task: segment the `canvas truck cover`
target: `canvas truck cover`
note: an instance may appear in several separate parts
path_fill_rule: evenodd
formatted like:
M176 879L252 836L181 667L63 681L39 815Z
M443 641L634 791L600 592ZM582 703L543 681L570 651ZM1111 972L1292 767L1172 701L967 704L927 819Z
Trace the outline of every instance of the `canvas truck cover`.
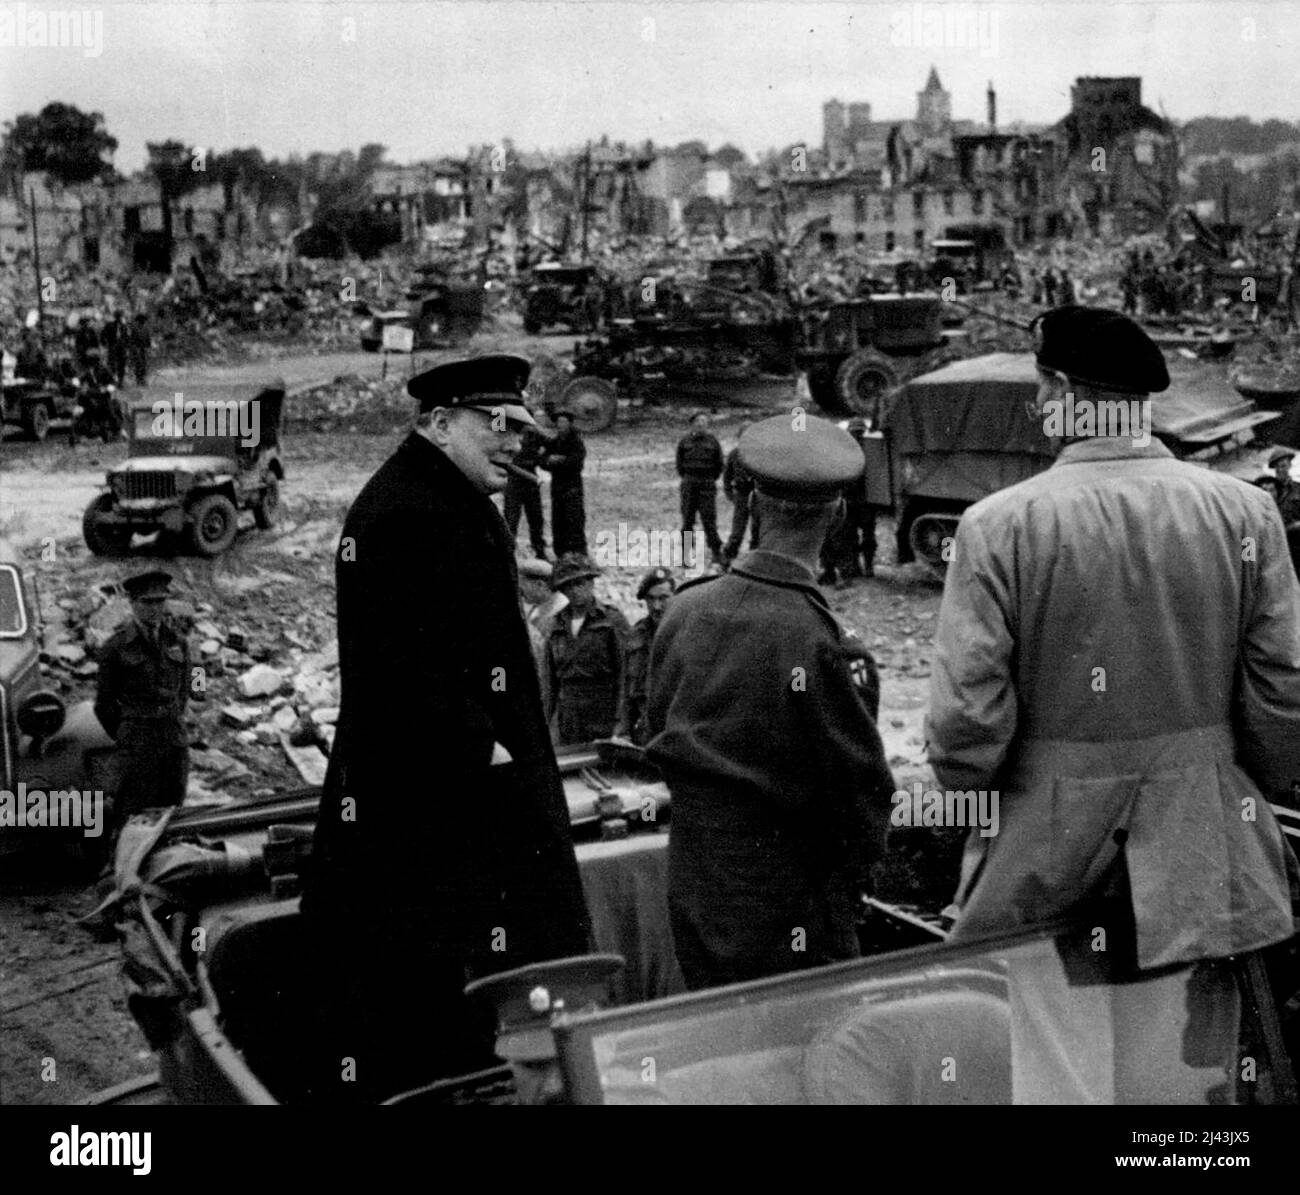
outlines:
M1026 478L1050 466L1056 451L1038 421L1031 420L1026 406L1037 395L1038 379L1032 355L999 353L958 362L912 380L899 393L885 416L884 428L901 467L898 471L903 494L970 502Z

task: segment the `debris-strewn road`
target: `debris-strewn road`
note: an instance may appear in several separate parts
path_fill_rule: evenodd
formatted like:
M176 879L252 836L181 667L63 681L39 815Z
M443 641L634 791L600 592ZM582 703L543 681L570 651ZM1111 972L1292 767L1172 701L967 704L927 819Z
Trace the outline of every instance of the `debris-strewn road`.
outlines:
M344 511L358 490L401 437L402 403L377 408L366 421L366 405L390 401L372 385L380 367L374 354L280 360L275 367L291 379L360 375L340 389L353 392L345 425L331 431L289 430L285 437L284 518L273 532L246 531L229 553L214 562L182 556L169 560L215 667L207 702L192 708L193 736L207 748L194 771L201 798L301 784L278 735L328 698L313 691L334 633L333 554ZM68 1102L154 1068L146 1044L126 1011L115 946L96 943L72 921L93 906L89 872L61 852L55 860L29 851L0 859L0 1098L10 1102ZM52 675L68 702L94 694L91 655L78 656L100 602L98 587L127 575L140 561L92 558L81 541L80 514L126 446L82 444L72 450L58 434L42 446L7 439L0 451L0 534L17 544L38 579ZM900 786L923 776L921 726L939 589L918 567L892 568L892 525L882 520L880 576L831 595L832 603L873 649L882 668L881 728ZM587 485L589 538L617 535L620 522L649 531L673 531L678 525L677 481L671 466L673 447L684 431L682 411L631 412L610 432L589 438ZM609 570L601 583L606 596L639 618L635 589L644 561ZM245 696L239 682L254 666L277 670L285 679L277 693ZM714 429L729 448L743 413L720 411ZM534 355L567 342L553 337L514 345ZM890 872L902 884L918 879L905 855ZM731 509L720 501L724 523Z

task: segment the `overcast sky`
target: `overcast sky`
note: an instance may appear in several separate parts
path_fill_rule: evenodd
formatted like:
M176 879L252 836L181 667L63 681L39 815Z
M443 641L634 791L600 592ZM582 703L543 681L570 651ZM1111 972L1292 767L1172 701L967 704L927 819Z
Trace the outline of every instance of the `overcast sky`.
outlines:
M120 145L115 163L127 173L144 163L144 141L172 138L220 149L256 144L269 156L382 142L396 162L462 151L470 144L512 138L520 148L561 148L602 133L629 140L733 142L748 152L821 137L821 102L830 97L871 102L875 118L909 117L932 63L952 94L955 117L984 120L987 81L998 91L999 121L1052 122L1067 112L1070 82L1079 74L1142 75L1144 102L1178 120L1204 114L1300 119L1300 3L999 3L995 4L551 3L541 0L441 3L400 0L371 4L188 1L173 5L111 3L73 10L102 16L102 51L9 44L16 26L45 11L40 4L0 3L0 121L58 99L101 112ZM968 18L942 31L946 45L912 44L934 36L934 14Z

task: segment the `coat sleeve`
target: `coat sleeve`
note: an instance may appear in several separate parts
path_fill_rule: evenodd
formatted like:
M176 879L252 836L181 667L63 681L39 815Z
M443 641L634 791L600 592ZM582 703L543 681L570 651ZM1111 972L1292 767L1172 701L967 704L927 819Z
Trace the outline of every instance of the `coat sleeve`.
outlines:
M98 720L110 737L116 739L121 721L121 667L116 650L111 645L104 653L100 665L96 697L93 709Z
M958 790L990 788L1006 757L1017 728L1018 708L1013 678L1013 637L1007 614L1011 607L1010 585L1001 562L995 558L978 523L968 518L961 521L947 575L935 639L935 655L926 728L928 756L941 787Z
M713 463L710 471L712 478L716 481L722 473L724 469L724 457L720 443L715 437L712 442Z
M847 651L843 644L826 643L817 655L816 706L818 749L828 807L825 812L829 830L837 842L850 878L860 889L869 889L871 868L882 857L895 786L873 710L878 701L879 683L874 658L858 645Z
M1281 518L1273 502L1268 503L1259 532L1255 583L1242 638L1241 659L1234 712L1242 766L1266 795L1275 796L1289 790L1300 777L1300 591Z

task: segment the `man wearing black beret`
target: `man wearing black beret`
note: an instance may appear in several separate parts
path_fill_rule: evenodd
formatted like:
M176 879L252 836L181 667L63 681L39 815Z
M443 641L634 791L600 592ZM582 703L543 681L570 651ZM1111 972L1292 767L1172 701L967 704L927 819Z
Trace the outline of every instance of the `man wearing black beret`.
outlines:
M1066 437L1051 469L975 503L961 518L938 624L928 723L929 757L942 789L1001 793L1000 832L969 837L956 904L955 941L1072 916L1090 928L1092 944L1069 980L1036 975L1027 1015L1014 1019L1013 1036L1037 1028L1052 1049L1014 1047L1016 1102L1191 1103L1233 1099L1239 1006L1227 960L1288 939L1293 931L1287 872L1296 866L1266 799L1287 790L1300 771L1300 594L1277 509L1260 488L1173 456L1158 439L1112 434ZM1075 307L1050 311L1040 322L1038 406L1144 402L1170 385L1162 354L1135 322L1114 311Z
M588 950L588 927L563 792L543 713L537 675L519 605L513 545L490 495L503 490L530 416L523 397L529 362L511 355L445 363L416 377L407 385L421 412L414 430L364 487L345 519L336 565L342 706L316 829L313 869L302 904L317 946L324 1021L315 1069L315 1098L329 1102L376 1100L435 1079L493 1065L491 1019L477 1018L462 993L467 979Z

